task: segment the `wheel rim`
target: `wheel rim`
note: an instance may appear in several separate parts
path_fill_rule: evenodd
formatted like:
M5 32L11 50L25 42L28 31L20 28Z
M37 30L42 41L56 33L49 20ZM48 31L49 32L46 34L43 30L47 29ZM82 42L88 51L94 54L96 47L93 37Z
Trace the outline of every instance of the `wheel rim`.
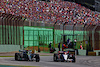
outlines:
M18 55L17 59L18 57L18 60L20 60L20 56Z

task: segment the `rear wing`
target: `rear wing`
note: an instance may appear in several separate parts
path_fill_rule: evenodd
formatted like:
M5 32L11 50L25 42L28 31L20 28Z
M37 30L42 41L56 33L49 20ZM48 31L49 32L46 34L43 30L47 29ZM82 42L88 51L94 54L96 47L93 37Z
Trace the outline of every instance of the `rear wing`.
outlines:
M19 50L19 52L26 52L26 50Z
M75 50L73 49L68 49L68 48L63 51L69 51L70 54L74 54L75 56Z

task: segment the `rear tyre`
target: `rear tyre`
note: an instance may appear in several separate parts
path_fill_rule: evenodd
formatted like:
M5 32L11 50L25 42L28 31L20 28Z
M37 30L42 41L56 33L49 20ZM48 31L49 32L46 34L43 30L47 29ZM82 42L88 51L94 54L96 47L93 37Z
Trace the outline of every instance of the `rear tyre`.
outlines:
M40 58L38 54L36 56L36 62L39 62L40 60Z
M18 53L15 53L15 60L18 60Z
M53 60L56 62L58 62L57 58L58 60L57 55L57 54L54 54Z
M54 53L53 60L56 61L56 57Z

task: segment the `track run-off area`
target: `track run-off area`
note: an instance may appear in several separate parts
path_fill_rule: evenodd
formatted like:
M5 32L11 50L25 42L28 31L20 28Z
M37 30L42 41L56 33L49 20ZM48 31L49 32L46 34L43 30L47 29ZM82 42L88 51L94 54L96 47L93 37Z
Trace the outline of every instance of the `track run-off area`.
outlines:
M69 62L54 62L53 60L53 56L40 56L40 62L30 61L15 61L14 57L0 57L0 65L8 65L21 66L33 66L46 67L100 67L100 56L76 56L76 62L75 63Z

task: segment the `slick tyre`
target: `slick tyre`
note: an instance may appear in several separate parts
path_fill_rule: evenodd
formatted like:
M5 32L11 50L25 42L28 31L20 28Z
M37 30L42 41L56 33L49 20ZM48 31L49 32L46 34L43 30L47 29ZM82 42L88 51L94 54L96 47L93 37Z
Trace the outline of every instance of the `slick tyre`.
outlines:
M57 55L57 54L54 54L53 59L55 62L58 62L57 58L58 60Z
M15 53L15 60L18 60L18 53Z
M60 57L61 58L61 62L64 62L64 58L62 54Z
M76 61L76 59L74 55L73 58L72 62L75 63Z
M36 62L39 62L40 60L40 59L39 55L36 55Z

